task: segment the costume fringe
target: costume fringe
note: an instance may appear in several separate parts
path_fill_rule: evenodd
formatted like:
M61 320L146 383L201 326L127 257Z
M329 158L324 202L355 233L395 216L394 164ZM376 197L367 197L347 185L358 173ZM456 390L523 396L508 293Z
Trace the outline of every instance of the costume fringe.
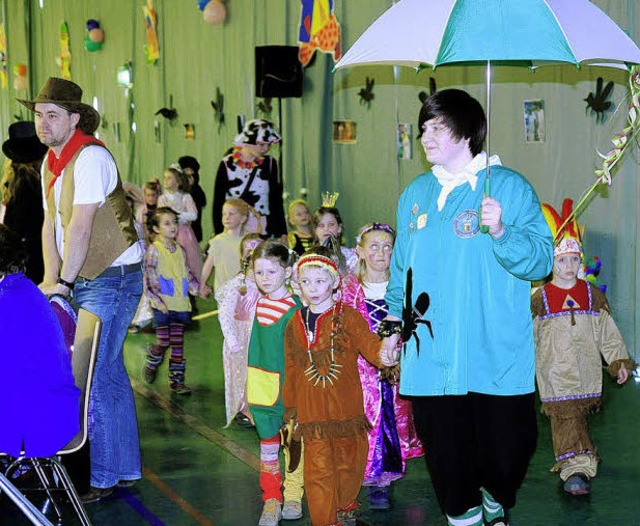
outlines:
M567 400L561 401L543 402L541 406L541 412L546 415L562 418L574 418L577 416L586 415L590 413L598 412L601 406L601 398L599 394L597 397Z
M299 424L299 428L305 441L310 440L351 437L366 433L371 429L371 425L364 414L349 420L334 420L315 422L311 422L303 424Z
M633 359L619 359L612 362L607 368L607 370L611 377L616 377L620 369L624 367L630 372L636 369L637 365Z

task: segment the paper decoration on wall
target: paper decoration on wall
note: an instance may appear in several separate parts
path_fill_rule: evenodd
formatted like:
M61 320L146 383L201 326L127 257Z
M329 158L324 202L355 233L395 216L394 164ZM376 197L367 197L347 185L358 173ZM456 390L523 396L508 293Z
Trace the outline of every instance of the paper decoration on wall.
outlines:
M101 29L98 21L94 19L89 19L86 23L87 34L84 38L84 45L86 50L90 52L94 52L100 50L105 37L103 29Z
M219 87L216 87L216 101L210 101L212 106L214 110L214 118L218 125L218 132L221 128L225 121L224 112L224 96L220 91Z
M19 91L26 91L29 87L28 85L27 68L26 64L18 64L13 67L13 71L14 75L13 84L14 90Z
M146 4L143 8L146 31L146 42L144 49L147 63L151 64L155 64L159 57L159 51L157 31L157 15L153 5L153 0L147 0Z
M302 7L299 37L299 60L304 67L308 65L317 49L323 52L332 54L337 61L341 56L341 45L340 26L334 13L334 0L301 0Z
M60 71L61 77L66 80L72 80L70 68L71 62L71 56L69 42L69 34L68 27L66 22L62 22L60 29L60 35L59 39L60 43L60 55L57 60Z
M6 89L8 83L7 60L7 55L6 38L4 29L4 25L0 24L0 85L2 89Z
M375 93L374 95L373 90L375 79L372 78L366 77L365 82L365 87L360 89L358 93L360 100L360 105L366 105L369 109L372 101L375 97Z
M611 106L612 102L607 100L614 86L614 81L609 81L603 90L603 77L597 77L595 95L591 91L584 100L587 104L586 111L590 109L592 114L596 113L596 122L603 122L605 113Z
M172 122L177 118L178 114L177 110L173 106L173 98L170 94L170 99L169 108L165 107L158 110L154 115L161 115L165 118Z
M185 132L185 139L190 140L195 140L195 125L192 123L186 123L184 124Z
M212 0L205 3L205 5L201 8L203 11L203 17L206 22L212 25L219 25L225 22L226 16L226 8L224 4L221 0ZM203 2L198 2L200 6Z

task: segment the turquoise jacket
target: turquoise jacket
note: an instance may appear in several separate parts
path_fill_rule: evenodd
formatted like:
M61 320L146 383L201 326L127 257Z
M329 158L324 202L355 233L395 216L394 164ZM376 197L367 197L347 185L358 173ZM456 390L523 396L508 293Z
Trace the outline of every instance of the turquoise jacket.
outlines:
M391 315L403 318L404 343L401 358L400 392L406 396L458 395L474 392L497 395L515 395L533 392L535 370L533 328L530 307L530 281L546 278L552 270L553 248L551 232L543 216L538 199L531 185L517 172L499 165L491 167L492 196L501 203L504 233L498 240L479 231L479 212L486 175L485 170L479 171L475 192L468 183L454 189L448 197L442 211L438 211L436 201L442 188L432 172L420 175L406 188L399 200L397 215L397 236L391 263L391 277L385 298Z

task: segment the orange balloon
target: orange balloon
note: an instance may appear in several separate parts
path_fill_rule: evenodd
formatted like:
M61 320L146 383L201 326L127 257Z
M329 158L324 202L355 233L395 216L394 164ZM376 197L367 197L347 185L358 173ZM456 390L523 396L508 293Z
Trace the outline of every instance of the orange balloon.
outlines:
M206 22L213 25L217 25L221 24L225 21L226 17L226 9L223 3L219 0L211 0L205 7L203 11L203 17Z
M89 39L93 42L96 43L100 43L104 41L105 35L103 29L99 28L94 28L88 32Z

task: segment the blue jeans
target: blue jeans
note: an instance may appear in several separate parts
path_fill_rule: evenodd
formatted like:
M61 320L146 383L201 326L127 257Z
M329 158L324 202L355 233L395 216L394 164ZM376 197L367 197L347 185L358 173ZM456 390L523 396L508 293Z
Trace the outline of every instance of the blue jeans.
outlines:
M135 314L142 292L142 272L138 270L121 276L109 277L99 277L91 281L80 278L75 282L74 295L80 306L101 318L102 328L90 399L89 435L91 462L91 486L102 488L112 487L122 480L141 479L141 463L136 411L132 389L123 359L123 345L129 325Z

